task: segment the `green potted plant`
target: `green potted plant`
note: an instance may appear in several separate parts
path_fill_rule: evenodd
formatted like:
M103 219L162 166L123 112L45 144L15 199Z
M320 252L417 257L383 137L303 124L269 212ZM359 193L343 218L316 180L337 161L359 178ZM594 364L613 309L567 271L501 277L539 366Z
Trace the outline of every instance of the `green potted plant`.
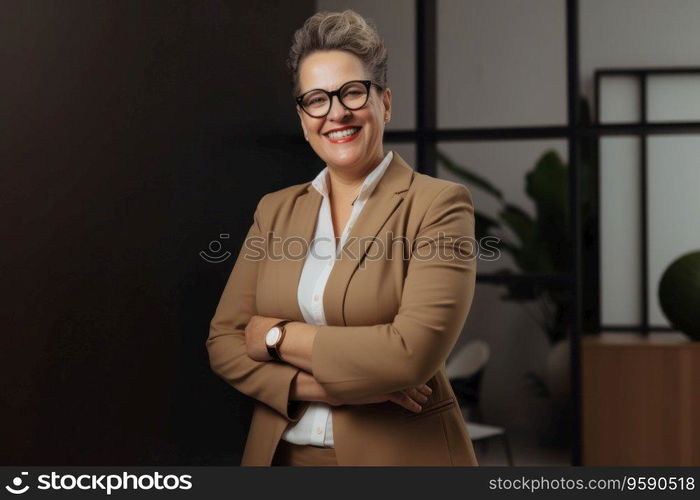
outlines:
M700 295L700 249L683 255L675 259L665 270L660 280L658 290L658 299L662 310L673 327L683 332L693 341L700 341Z

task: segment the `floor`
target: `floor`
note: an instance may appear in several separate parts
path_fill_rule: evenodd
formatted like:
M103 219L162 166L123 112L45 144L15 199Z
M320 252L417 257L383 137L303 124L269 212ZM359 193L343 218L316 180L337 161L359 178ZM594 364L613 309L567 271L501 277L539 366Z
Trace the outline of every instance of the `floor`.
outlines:
M540 445L536 436L531 434L510 432L508 438L515 466L571 466L571 453L569 449L563 448L545 447ZM478 440L473 442L478 461L480 466L507 466L508 462L502 439L498 437L485 440Z

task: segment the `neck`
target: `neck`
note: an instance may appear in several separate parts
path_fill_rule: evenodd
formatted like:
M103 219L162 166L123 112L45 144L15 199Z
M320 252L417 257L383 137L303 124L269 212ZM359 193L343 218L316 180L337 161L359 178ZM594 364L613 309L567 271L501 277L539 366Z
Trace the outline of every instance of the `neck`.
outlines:
M332 197L343 200L348 199L352 201L357 195L365 179L370 172L379 165L386 155L382 154L371 163L362 166L358 166L347 169L341 169L328 165L329 173L329 190Z

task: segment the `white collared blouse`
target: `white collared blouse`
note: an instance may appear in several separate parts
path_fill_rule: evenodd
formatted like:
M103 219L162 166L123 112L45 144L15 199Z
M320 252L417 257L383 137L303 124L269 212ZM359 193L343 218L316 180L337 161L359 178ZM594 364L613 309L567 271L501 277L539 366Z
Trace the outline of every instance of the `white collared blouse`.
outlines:
M298 286L297 299L306 323L317 325L326 325L323 303L323 295L328 278L349 233L368 199L386 170L393 157L391 150L378 166L367 175L357 197L353 203L353 209L336 248L335 237L330 207L328 179L328 167L324 168L312 182L312 186L323 196L317 219L314 236L307 254ZM329 404L313 401L300 420L295 424L290 424L283 434L282 439L295 444L334 447L331 408Z

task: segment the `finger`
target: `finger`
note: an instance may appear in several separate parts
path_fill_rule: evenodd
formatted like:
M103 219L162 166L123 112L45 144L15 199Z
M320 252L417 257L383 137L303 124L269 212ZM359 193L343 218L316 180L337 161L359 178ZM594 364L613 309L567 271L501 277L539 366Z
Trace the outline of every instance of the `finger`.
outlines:
M406 394L402 394L401 398L402 404L405 408L411 411L418 413L422 410L422 406L416 401L407 395Z
M400 391L397 393L392 393L392 401L409 410L417 413L421 411L422 407L416 402L404 393Z
M427 396L431 395L433 391L432 390L429 386L425 384L420 384L422 385L416 386L416 389Z
M415 401L422 405L426 403L428 399L428 397L417 389L418 388L410 388L408 391L408 395Z

